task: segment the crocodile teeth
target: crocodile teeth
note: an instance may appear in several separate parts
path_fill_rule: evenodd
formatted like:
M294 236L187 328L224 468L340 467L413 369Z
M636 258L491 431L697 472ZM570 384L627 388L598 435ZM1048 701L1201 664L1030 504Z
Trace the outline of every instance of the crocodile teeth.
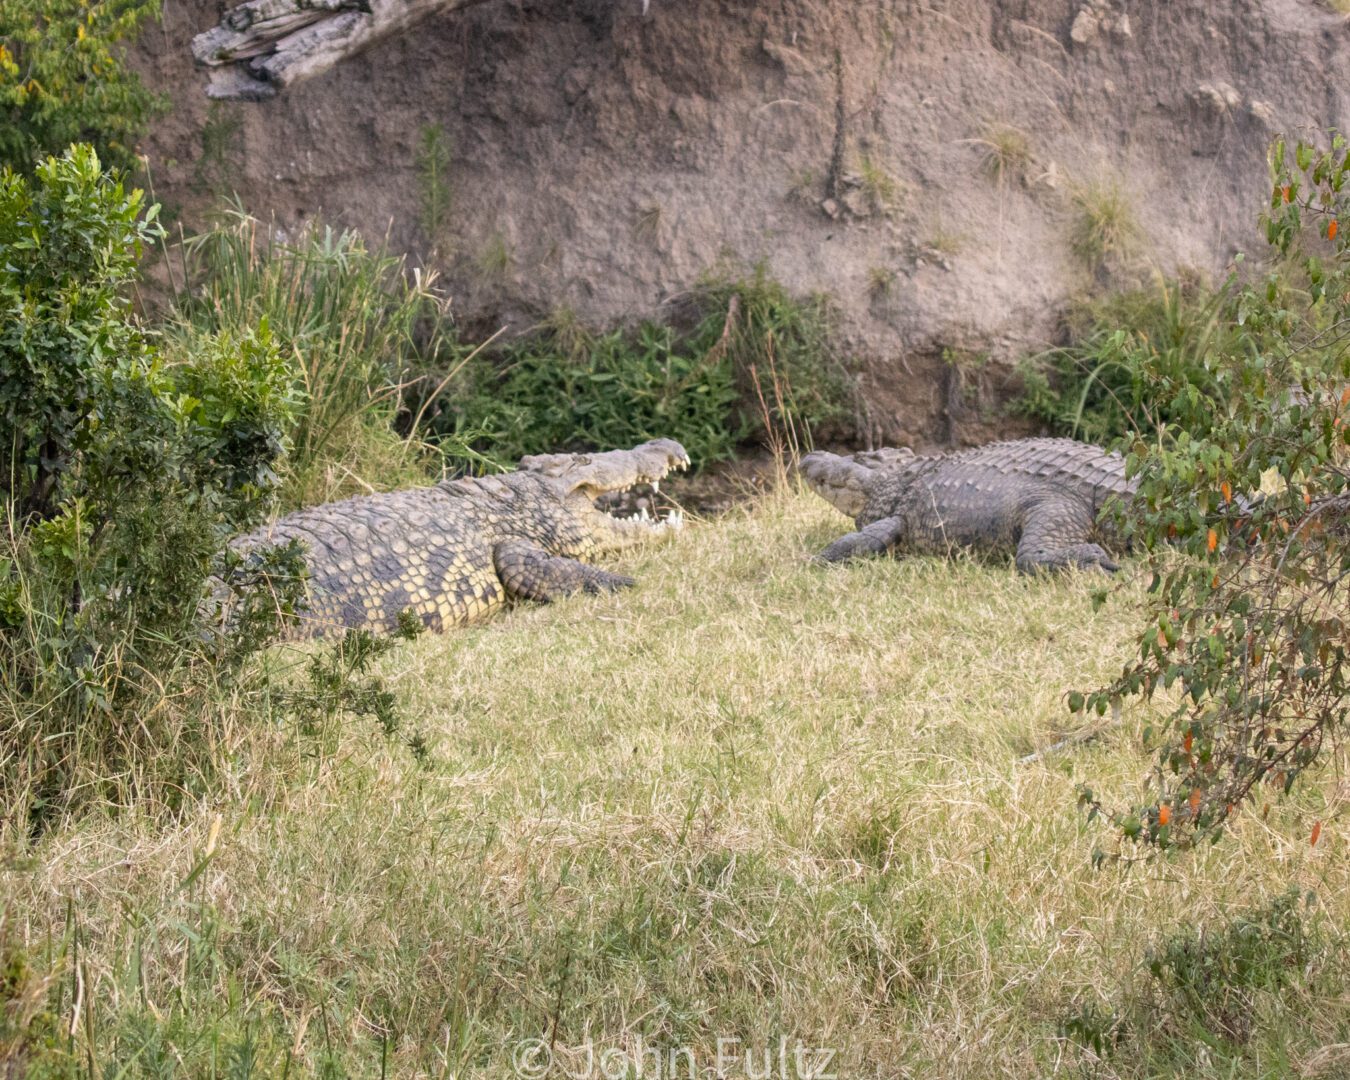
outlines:
M659 494L659 480L653 480L651 485L652 487L653 494Z

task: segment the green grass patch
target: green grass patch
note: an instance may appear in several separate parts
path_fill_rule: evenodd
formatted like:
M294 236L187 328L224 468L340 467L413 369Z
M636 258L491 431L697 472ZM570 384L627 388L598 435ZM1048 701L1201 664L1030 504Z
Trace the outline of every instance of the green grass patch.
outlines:
M1019 759L1074 732L1063 691L1104 680L1123 662L1143 585L1127 582L1103 610L1093 611L1094 577L1019 578L1007 564L910 558L822 569L806 559L848 525L819 499L777 494L622 561L637 590L517 610L477 628L418 639L378 658L376 669L428 741L424 765L365 721L335 728L322 748L287 723L262 723L246 701L219 730L220 781L168 817L141 807L82 817L32 843L5 821L0 853L14 946L50 985L40 997L54 1024L31 1023L30 1074L289 1076L517 1075L513 1056L526 1038L550 1043L558 1069L585 1070L587 1056L687 1049L700 1068L715 1068L719 1045L746 1050L831 1047L837 1075L1050 1075L1057 1067L1124 1077L1282 1075L1329 1060L1350 1037L1350 1010L1333 964L1350 912L1350 863L1331 824L1313 849L1302 823L1332 813L1335 775L1261 814L1243 810L1223 843L1186 856L1094 871L1090 855L1101 834L1075 810L1075 778L1112 793L1135 793L1150 760L1139 733L1154 714L1138 706L1096 738L1023 765ZM1099 1054L1063 1024L1089 1001L1119 1011L1129 986L1154 987L1176 1023L1130 1024ZM1197 1037L1177 1002L1232 985L1252 1007L1243 1040ZM1262 907L1292 884L1316 895L1296 957ZM1213 974L1198 982L1167 958L1190 941ZM1290 978L1251 980L1243 956ZM1258 936L1223 929L1245 911Z

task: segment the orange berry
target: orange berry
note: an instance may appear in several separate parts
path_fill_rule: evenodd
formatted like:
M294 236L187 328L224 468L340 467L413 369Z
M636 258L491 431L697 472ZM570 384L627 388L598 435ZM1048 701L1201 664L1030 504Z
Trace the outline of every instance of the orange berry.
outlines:
M1170 806L1164 804L1159 807L1158 814L1158 824L1161 826L1167 826L1170 821L1171 814L1171 810Z

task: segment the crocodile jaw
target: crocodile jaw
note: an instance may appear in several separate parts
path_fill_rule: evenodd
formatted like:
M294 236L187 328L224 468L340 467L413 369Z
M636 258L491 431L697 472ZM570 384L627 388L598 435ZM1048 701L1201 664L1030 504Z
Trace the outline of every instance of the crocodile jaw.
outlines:
M626 490L641 484L658 485L672 470L686 470L690 463L689 455L679 443L668 439L656 439L627 450L615 450L592 454L562 454L525 456L519 463L519 471L539 474L557 480L564 495L580 492L593 500L603 494Z
M591 454L533 455L521 459L519 470L550 478L558 487L560 496L575 517L583 523L592 552L601 553L668 538L683 527L683 514L677 511L660 520L652 518L646 510L627 518L616 517L594 505L596 499L607 493L622 492L641 485L649 485L659 491L659 482L672 472L686 470L690 463L689 455L679 443L668 439L657 439L630 449Z

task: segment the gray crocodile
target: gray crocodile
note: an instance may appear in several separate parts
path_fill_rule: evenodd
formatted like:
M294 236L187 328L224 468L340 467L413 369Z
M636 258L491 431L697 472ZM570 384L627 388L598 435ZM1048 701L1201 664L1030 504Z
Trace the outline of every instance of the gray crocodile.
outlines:
M437 630L482 619L514 598L544 602L575 593L609 591L634 585L634 580L588 564L594 557L669 535L683 524L679 513L662 520L614 517L596 506L597 497L647 483L655 487L673 469L687 469L690 459L679 443L661 438L633 448L602 453L528 456L510 473L447 481L428 487L355 498L302 510L233 540L230 546L241 553L298 540L304 546L309 592L291 637L318 637L351 628L390 632L397 628L401 612L412 611L428 629Z
M1112 501L1132 498L1136 485L1126 478L1124 458L1095 446L1063 438L1032 438L998 443L948 454L918 456L907 450L889 449L845 456L816 451L803 458L799 468L809 487L855 521L857 529L830 544L819 557L830 562L893 552L944 554L958 548L992 554L1015 554L1016 567L1024 573L1078 567L1118 570L1104 545L1120 548L1105 510Z

